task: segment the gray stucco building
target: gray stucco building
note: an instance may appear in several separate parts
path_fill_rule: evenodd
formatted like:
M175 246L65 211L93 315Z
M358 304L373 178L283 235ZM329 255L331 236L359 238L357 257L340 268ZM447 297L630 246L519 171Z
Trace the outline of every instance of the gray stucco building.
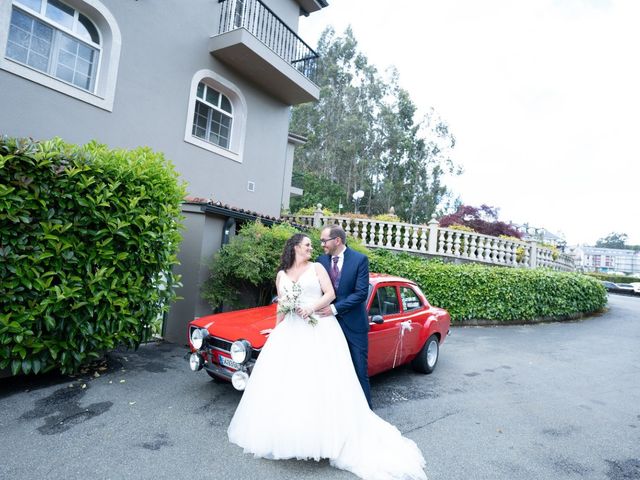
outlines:
M283 205L288 205L294 145L301 139L288 133L290 106L319 99L319 89L312 81L316 55L296 34L299 17L327 7L326 0L166 0L159 2L129 0L0 0L0 134L45 139L58 136L69 142L82 144L94 139L113 148L129 148L146 145L164 153L172 161L187 184L190 197L218 200L228 205L277 217ZM223 208L204 212L200 202L185 203L186 227L180 258L184 286L179 293L184 299L174 305L165 326L165 337L174 341L186 341L186 322L211 310L199 297L199 286L208 274L203 263L234 230L234 213Z

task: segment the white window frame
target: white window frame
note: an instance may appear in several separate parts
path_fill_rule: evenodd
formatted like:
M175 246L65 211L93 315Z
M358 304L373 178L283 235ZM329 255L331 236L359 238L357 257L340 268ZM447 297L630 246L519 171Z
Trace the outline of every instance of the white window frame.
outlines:
M200 70L194 74L191 82L185 129L184 141L234 161L242 163L246 129L247 105L244 95L238 87L212 70ZM225 148L197 137L192 132L195 109L197 98L197 87L201 82L211 87L227 97L232 106L233 118L231 127L229 148Z
M5 56L6 52L12 11L16 2L16 7L60 31L77 37L62 26L39 14L34 14L32 10L22 5L19 0L1 0L0 5L0 69L4 70L64 94L108 111L112 111L114 102L118 68L121 49L121 34L116 20L107 8L99 0L63 0L63 2L91 20L99 32L101 45L93 90L90 92L49 74L25 65Z
M211 86L201 81L197 86L204 85L204 97L197 97L196 104L199 102L212 111L220 114L220 115L229 119L229 131L227 141L229 147L231 144L234 124L233 105L228 97ZM206 98L206 92L210 90L214 91L218 96L218 105L215 105ZM229 101L231 108L231 112L224 110L221 106L223 97ZM207 118L207 127L210 126L210 118L208 113ZM214 142L210 142L222 148L229 148ZM208 141L194 134L192 129L192 134L201 140ZM205 134L208 136L210 132L208 128L206 128Z

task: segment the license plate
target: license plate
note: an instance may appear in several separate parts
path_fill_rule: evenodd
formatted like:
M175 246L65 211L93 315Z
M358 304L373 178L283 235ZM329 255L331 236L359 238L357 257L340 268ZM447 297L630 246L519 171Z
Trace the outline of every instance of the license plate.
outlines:
M241 369L241 365L236 362L235 362L229 358L222 355L219 355L219 361L222 366L233 369L237 370Z

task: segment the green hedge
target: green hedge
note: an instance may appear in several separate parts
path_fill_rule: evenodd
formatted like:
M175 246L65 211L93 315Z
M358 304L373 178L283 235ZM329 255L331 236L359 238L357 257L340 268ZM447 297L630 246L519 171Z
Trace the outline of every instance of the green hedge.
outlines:
M467 264L458 265L436 261L428 261L406 254L394 254L388 251L376 250L370 254L371 271L391 273L409 278L418 283L431 303L449 311L453 322L472 320L484 320L496 322L507 322L543 319L560 319L601 310L607 303L606 291L598 281L581 274L557 272L544 269L520 269Z
M370 251L351 238L348 243L351 247L369 255L371 271L398 275L414 280L422 287L430 302L449 311L454 322L482 320L493 322L514 322L544 319L560 319L601 310L607 303L606 291L598 281L582 274L556 272L543 269L534 270L484 266L476 264L455 265L410 255L393 253L382 249ZM204 295L214 308L224 301L225 305L234 308L267 304L275 293L274 282L280 255L285 242L296 230L287 224L268 228L258 222L244 227L232 242L216 253L210 264L212 274L204 288ZM312 241L315 253L320 254L319 231L311 229L308 234ZM255 292L253 298L247 298L247 292Z
M586 274L599 280L612 282L617 283L629 283L640 282L640 278L628 275L614 275L603 273L591 272Z
M81 147L67 144L59 139L38 143L1 137L0 146L0 370L10 367L13 374L46 371L57 368L63 372L73 372L82 364L122 344L135 348L150 337L153 327L175 297L174 290L177 280L170 275L180 240L180 204L185 193L172 166L160 154L143 147L132 151L116 150L94 143Z

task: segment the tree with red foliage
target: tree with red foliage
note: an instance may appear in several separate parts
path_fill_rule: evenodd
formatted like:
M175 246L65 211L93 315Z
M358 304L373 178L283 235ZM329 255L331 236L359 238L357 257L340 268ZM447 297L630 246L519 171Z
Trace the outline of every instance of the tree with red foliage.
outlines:
M514 226L498 220L498 209L483 204L479 207L475 207L467 205L461 205L455 213L443 216L439 221L440 227L448 227L454 225L462 225L471 228L478 233L494 236L506 235L521 239L523 234L517 230Z

